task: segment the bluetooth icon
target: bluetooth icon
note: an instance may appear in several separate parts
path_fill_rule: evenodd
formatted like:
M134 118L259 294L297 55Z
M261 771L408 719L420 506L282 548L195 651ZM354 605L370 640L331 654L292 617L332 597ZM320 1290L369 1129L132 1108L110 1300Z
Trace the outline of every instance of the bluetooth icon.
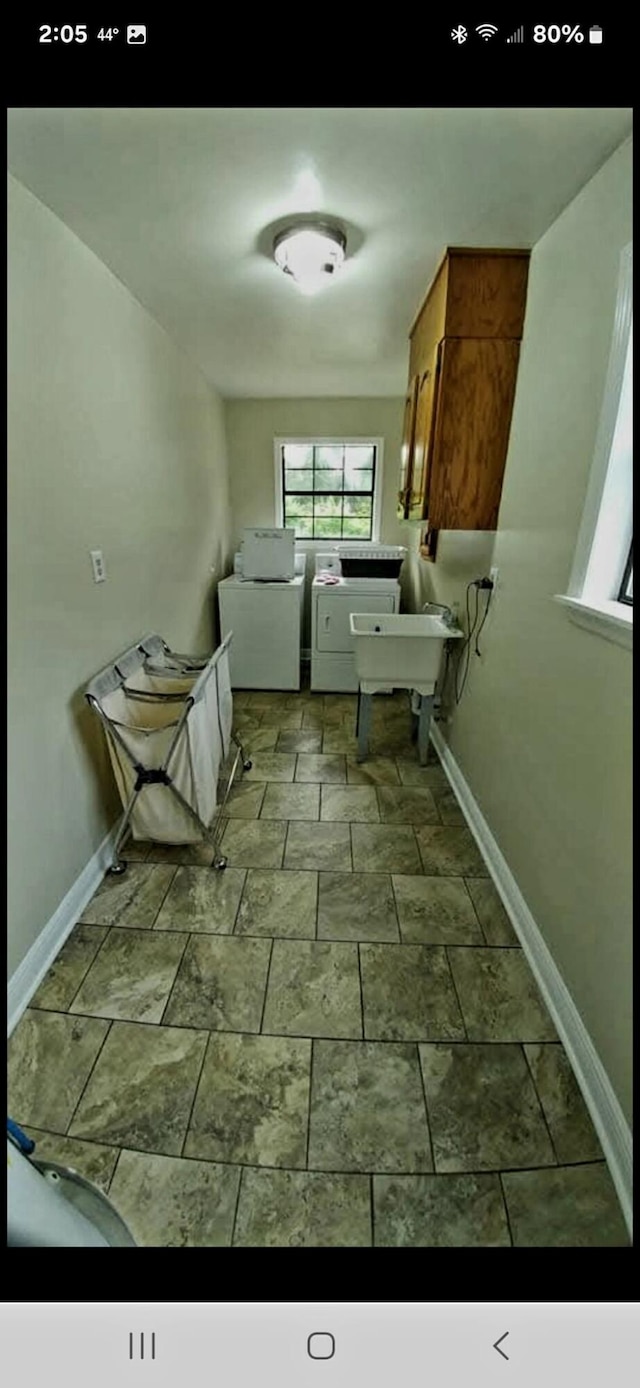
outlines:
M462 25L460 25L451 31L451 38L459 44L461 44L465 42L467 38L467 29Z

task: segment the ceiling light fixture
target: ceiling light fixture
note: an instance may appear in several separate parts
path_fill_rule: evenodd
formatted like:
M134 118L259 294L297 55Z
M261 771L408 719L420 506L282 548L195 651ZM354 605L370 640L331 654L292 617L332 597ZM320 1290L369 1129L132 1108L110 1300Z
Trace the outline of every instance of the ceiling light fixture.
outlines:
M344 262L346 248L346 237L340 228L334 224L318 223L302 223L286 228L276 236L273 247L275 261L283 272L292 276L303 294L314 295Z

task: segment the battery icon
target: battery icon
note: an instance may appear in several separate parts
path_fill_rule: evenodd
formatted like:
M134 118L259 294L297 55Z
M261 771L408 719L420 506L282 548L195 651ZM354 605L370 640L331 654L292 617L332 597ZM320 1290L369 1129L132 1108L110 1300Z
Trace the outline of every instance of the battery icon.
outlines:
M603 32L601 26L591 26L589 30L589 42L592 44L601 44L603 40Z

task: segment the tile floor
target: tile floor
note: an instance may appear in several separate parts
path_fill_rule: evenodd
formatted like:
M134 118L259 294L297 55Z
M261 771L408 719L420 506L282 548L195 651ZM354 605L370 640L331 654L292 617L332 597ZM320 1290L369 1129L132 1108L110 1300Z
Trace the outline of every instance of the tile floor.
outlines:
M244 693L235 696L236 724L254 763L227 803L223 845L229 863L224 873L210 870L211 849L131 844L126 876L105 879L42 984L10 1041L10 1114L37 1140L37 1155L71 1165L106 1190L140 1244L151 1246L447 1246L624 1245L628 1237L600 1147L561 1045L521 950L436 755L421 769L410 740L406 696L380 699L375 703L371 759L359 767L355 761L354 697Z

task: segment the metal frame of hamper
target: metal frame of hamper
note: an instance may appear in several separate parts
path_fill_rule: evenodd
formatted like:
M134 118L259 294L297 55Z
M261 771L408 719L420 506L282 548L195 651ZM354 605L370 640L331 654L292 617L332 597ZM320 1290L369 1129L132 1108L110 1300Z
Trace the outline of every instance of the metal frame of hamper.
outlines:
M233 706L228 654L233 635L231 631L210 657L193 657L174 654L160 636L152 635L123 653L90 681L84 696L101 721L105 732L113 771L124 810L118 829L109 873L118 875L126 871L126 865L119 852L129 829L134 839L171 844L211 843L213 868L224 869L227 861L218 848L224 809L240 764L248 771L252 765L232 727ZM220 804L218 800L218 783L234 742L236 750Z

